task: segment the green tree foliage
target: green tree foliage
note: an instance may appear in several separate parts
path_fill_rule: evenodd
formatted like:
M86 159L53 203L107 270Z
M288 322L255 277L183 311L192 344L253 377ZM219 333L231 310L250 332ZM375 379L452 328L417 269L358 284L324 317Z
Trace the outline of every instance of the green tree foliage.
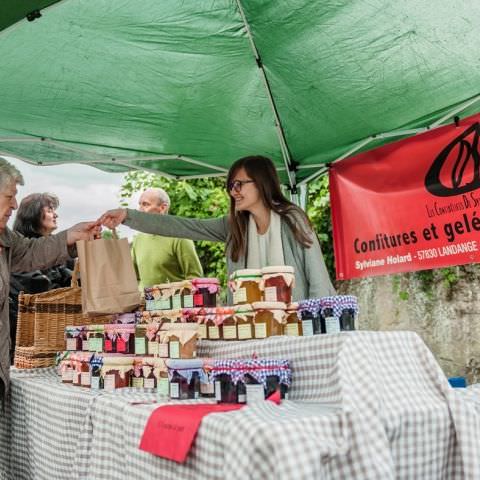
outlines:
M138 171L126 174L120 193L122 204L127 205L129 200L135 193L140 192L150 187L160 187L167 191L171 199L170 214L193 218L213 218L228 214L229 205L228 196L224 188L225 179L219 178L184 180L173 180L149 173ZM328 178L325 176L309 185L307 205L307 212L318 235L330 274L334 277L334 265L331 222L330 217L330 200L328 188ZM196 243L197 252L201 261L206 276L218 277L224 286L226 282L226 267L223 243L201 241Z
M132 195L151 187L161 187L169 194L171 201L170 214L191 218L213 218L228 214L229 203L227 194L224 187L225 179L217 178L185 180L173 180L149 173L140 171L126 173L120 194L122 204L126 206ZM195 245L206 276L218 277L224 286L226 283L226 266L224 250L224 243L201 241L196 241Z

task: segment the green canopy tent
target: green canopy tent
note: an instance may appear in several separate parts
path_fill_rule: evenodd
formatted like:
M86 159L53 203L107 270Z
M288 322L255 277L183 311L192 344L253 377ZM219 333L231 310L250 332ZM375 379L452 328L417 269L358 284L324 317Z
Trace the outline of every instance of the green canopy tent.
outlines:
M0 153L43 165L74 162L92 165L107 171L142 169L182 179L225 174L232 161L247 154L261 154L273 158L284 180L293 190L325 171L328 164L358 151L447 122L458 112L468 114L478 111L480 88L480 46L480 3L467 1L377 0L161 0L3 0L0 4Z

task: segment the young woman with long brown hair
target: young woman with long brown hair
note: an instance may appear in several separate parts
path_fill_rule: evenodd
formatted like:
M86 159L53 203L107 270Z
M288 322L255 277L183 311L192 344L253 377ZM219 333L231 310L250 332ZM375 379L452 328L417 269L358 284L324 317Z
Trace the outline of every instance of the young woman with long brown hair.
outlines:
M230 211L228 216L214 219L191 219L166 215L152 215L128 209L110 210L100 217L99 222L112 229L122 223L136 230L152 234L196 240L221 241L226 243L226 251L228 275L237 270L247 268L260 268L268 266L289 265L295 268L296 283L293 293L294 300L331 295L335 292L327 272L318 240L305 212L285 198L281 190L278 176L273 163L270 159L260 156L249 156L237 160L230 168L226 184L230 199Z

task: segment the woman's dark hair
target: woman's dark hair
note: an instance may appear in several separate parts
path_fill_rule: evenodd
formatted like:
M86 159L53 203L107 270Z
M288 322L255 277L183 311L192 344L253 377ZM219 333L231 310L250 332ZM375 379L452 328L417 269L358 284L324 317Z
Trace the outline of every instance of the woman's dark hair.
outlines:
M260 197L267 208L279 214L292 231L297 241L305 247L309 248L313 242L313 229L305 212L286 198L282 193L279 178L273 162L268 158L261 156L247 156L238 160L231 166L227 178L227 186L232 182L238 171L243 168L249 177L254 181L259 193ZM250 213L246 211L236 211L234 198L230 195L230 235L227 241L227 248L233 261L238 261L239 257L246 254L246 240Z
M18 209L13 227L13 230L29 238L35 238L43 236L42 230L43 210L45 206L56 210L59 205L59 200L55 195L48 193L33 193L22 199Z

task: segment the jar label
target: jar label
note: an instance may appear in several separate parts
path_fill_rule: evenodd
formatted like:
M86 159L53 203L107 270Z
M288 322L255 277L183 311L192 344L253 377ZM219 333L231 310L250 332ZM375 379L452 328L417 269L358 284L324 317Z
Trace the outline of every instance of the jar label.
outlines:
M313 324L312 320L303 320L302 323L303 336L313 336Z
M145 378L144 381L144 388L153 389L155 388L155 378Z
M125 340L123 338L119 337L118 336L117 341L116 349L118 353L126 353L127 349L127 344Z
M255 326L255 338L259 339L266 338L267 336L267 327L266 323L256 323Z
M104 348L105 352L112 352L113 348L113 344L112 340L108 339L107 338L104 342Z
M81 372L80 377L80 384L83 386L90 386L91 384L91 373L89 372Z
M206 383L200 383L200 390L201 394L207 395L208 394L214 394L215 392L215 387L214 383L210 382Z
M140 338L135 338L135 354L138 355L145 355L146 353L146 344L145 337L138 337Z
M265 287L264 292L264 297L266 302L277 302L277 288L275 287Z
M340 322L338 318L336 317L326 317L325 320L325 325L326 333L329 334L333 334L340 333Z
M209 339L215 340L220 338L219 329L219 327L217 326L209 326L208 329L208 333Z
M70 351L74 351L77 350L77 338L67 338L66 343L66 350Z
M149 341L148 343L147 350L149 355L158 355L159 347L159 346L158 342L154 341Z
M143 388L144 386L144 381L143 377L132 377L132 387L135 388Z
M92 376L91 379L91 389L94 390L99 390L100 388L100 377L98 376Z
M92 352L102 352L103 350L103 338L89 338L88 343L89 341L89 351Z
M250 384L246 385L246 402L247 404L251 404L266 400L265 399L265 395L263 385L259 384L260 385L253 384Z
M104 380L104 389L107 391L111 391L115 390L115 381L116 375L114 374L106 374Z
M233 300L234 304L246 303L247 301L247 292L246 288L240 288L234 292L233 293Z
M183 307L186 308L193 308L194 302L193 295L191 294L187 295L183 295Z
M168 396L169 392L169 382L168 378L159 378L157 384L157 392L159 396Z
M177 341L170 341L169 344L169 357L173 359L177 359L180 358L180 343Z
M206 339L207 337L207 328L205 324L198 324L198 333L199 339Z
M238 394L238 403L246 403L246 394Z
M242 340L248 339L252 339L252 325L250 324L238 324L237 329L238 327L238 338Z
M221 382L219 381L215 381L214 384L215 395L215 399L218 401L220 401L222 400L221 391Z
M289 336L299 336L299 331L298 324L294 323L292 324L286 324L285 329L285 334Z
M79 372L75 370L74 369L72 383L77 384L75 385L80 385L80 372Z
M173 310L177 310L181 308L181 295L177 294L172 297L172 308Z
M195 293L193 297L194 306L197 307L202 307L204 304L203 293Z
M223 325L223 335L224 339L237 339L237 326L235 325L231 326Z
M158 346L158 356L162 358L168 358L169 354L169 347L168 343L159 343Z
M155 300L146 300L146 308L148 311L153 310L155 310L156 302Z
M173 382L171 383L170 384L170 397L174 399L178 399L180 396L179 382Z
M82 351L89 351L89 341L87 339L83 339L82 342Z
M170 298L166 298L168 299L160 299L156 301L156 309L165 310L170 310L171 308L171 303Z
M62 374L62 382L72 382L74 373L73 369L67 368Z

